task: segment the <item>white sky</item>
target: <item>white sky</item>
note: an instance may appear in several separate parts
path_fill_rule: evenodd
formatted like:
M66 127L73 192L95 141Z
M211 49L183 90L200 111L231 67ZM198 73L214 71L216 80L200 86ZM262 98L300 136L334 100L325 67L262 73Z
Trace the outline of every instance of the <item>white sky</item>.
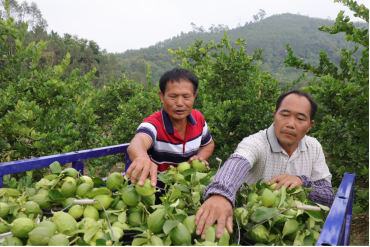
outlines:
M105 49L109 52L123 52L129 49L135 49L144 48L177 35L182 31L187 32L192 30L190 24L192 22L207 29L213 24L224 24L234 29L240 20L241 25L252 20L254 14L258 13L259 9L266 10L266 17L276 14L289 13L305 15L312 17L327 18L335 19L340 10L345 10L345 14L350 16L352 21L362 20L353 16L353 12L341 3L334 3L334 0L219 0L188 0L184 1L170 0L129 0L25 0L30 3L35 1L49 25L48 32L53 30L62 36L66 33L97 42L101 49ZM369 2L365 0L357 0L358 4L363 4L369 9Z

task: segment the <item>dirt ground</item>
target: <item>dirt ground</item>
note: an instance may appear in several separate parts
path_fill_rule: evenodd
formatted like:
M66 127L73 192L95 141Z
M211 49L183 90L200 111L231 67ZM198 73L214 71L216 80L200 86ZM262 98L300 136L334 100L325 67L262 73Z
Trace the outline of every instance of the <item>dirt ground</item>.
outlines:
M365 212L359 214L353 215L351 227L352 229L350 241L350 245L353 246L369 246L369 212Z

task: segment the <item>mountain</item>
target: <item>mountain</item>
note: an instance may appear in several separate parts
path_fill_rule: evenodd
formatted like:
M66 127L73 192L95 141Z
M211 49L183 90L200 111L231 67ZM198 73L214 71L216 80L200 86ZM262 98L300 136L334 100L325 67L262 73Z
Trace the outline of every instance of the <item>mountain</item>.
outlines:
M295 55L304 59L314 65L319 61L319 50L325 50L333 61L338 64L341 56L341 48L349 49L355 47L346 41L342 34L329 35L318 30L318 26L331 25L335 22L327 19L314 18L300 15L286 13L269 17L253 23L245 23L247 24L227 31L231 44L234 44L237 38L245 39L247 43L246 48L251 55L255 49L264 49L263 54L264 58L262 68L269 72L283 84L295 80L301 73L292 68L285 68L284 59L287 55L286 50L286 44L290 44L294 51ZM223 36L223 28L226 26L219 25L218 27L214 27L207 31L201 28L194 27L193 31L186 33L181 32L178 36L165 40L147 48L135 50L128 50L122 53L115 54L127 70L126 72L130 78L140 81L146 80L145 72L146 65L150 63L154 82L157 82L162 73L180 63L180 61L171 64L173 56L167 52L168 49L176 50L180 48L185 49L190 45L194 43L196 39L205 41L203 44L209 43L212 39L217 45ZM357 22L356 26L368 26L368 23L363 23ZM360 52L355 53L355 57L359 56Z

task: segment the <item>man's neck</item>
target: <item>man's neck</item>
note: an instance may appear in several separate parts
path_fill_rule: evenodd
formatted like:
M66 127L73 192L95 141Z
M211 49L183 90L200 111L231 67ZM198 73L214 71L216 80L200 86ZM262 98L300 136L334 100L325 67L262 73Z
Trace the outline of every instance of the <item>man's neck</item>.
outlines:
M289 145L285 145L283 144L278 140L279 143L284 150L285 150L289 157L291 157L291 156L293 153L298 147L298 142L297 144Z
M182 120L177 120L173 119L170 117L171 122L174 128L179 131L180 130L184 128L186 128L187 124L187 118L181 119Z

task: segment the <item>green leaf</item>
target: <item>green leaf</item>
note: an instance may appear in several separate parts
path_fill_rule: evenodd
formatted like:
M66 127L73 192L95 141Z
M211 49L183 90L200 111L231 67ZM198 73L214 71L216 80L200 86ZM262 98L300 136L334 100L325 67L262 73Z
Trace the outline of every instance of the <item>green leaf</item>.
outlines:
M96 246L106 246L106 241L108 240L101 238L97 240L96 241ZM91 245L87 244L85 245L89 246Z
M60 174L62 170L59 162L57 161L53 162L52 165L51 163L49 167L50 167L52 173L55 174Z
M146 238L135 238L132 243L132 246L140 246L148 242L150 240Z
M173 187L173 190L171 195L169 199L169 202L173 202L174 201L181 195L181 191L175 187Z
M114 206L118 203L121 198L118 196L117 197L116 196L114 200L111 204L110 207L113 208L114 208Z
M111 192L105 188L100 188L96 190L88 193L87 195L86 193L86 197L90 198L90 199L98 195L109 195Z
M163 231L165 234L169 234L170 231L179 224L179 221L177 221L167 220L163 226Z
M33 176L33 170L29 170L31 171L26 171L26 175L27 177L32 178Z
M100 227L101 226L94 226L89 229L87 231L84 235L83 239L86 243L90 242L90 241L92 238L98 231Z
M190 192L189 188L186 186L180 184L173 186L175 187L181 191L182 192L186 192L184 193Z
M13 205L12 207L11 205L10 212L15 216L17 216L20 209L21 208L17 205Z
M267 208L262 206L258 208L251 214L250 218L253 222L258 223L259 223L271 217L279 212L279 210L275 208Z
M256 186L258 190L261 190L262 188L260 184L262 180L262 177L261 179L257 181Z
M280 191L281 191L281 195L280 195L281 197L280 202L278 207L280 208L281 204L282 206L286 198L286 188L283 184L283 186L281 186Z
M186 181L190 181L191 177L190 175L194 174L196 173L196 169L188 169L186 170L181 174L184 176L184 177Z
M100 185L104 185L105 187L106 183L101 179L103 178L95 177L97 178L92 178L92 180L94 184L94 186L98 187L98 188L102 186Z
M175 208L179 203L179 199L177 199L175 203L174 203L169 206Z
M192 197L193 203L198 203L200 200L200 193L198 192L192 192Z
M319 206L321 209L325 211L329 211L331 209L328 207L323 205L310 201L309 200L306 204L308 205Z
M158 178L164 183L166 184L170 182L171 182L166 174L164 174L160 173L159 175L158 173Z
M48 194L51 199L51 200L55 200L60 198L64 198L63 195L58 191L60 190L55 189L51 189Z
M312 229L309 229L305 231L305 236L303 240L303 245L306 246L313 246L313 245L315 241L314 237L314 233Z

